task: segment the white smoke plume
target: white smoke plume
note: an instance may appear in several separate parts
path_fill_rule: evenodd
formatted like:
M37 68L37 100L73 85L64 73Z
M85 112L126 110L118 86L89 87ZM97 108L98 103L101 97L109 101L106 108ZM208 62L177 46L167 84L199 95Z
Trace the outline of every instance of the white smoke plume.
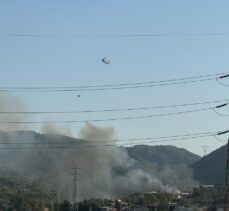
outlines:
M43 123L41 126L41 132L47 134L47 133L54 134L64 135L68 136L72 136L71 129L67 126L62 126L54 124L48 123Z
M26 178L31 181L37 181L47 190L53 189L57 191L59 198L64 198L71 199L72 191L73 168L77 167L79 175L78 182L79 199L90 198L110 198L123 196L131 193L158 190L166 192L175 192L177 189L177 185L192 184L191 176L187 175L188 171L181 169L178 171L167 168L158 169L151 165L147 168L141 168L141 166L137 166L135 161L129 157L125 149L117 146L113 140L115 139L115 131L113 127L101 128L90 123L86 123L79 133L80 140L61 135L49 134L55 132L58 128L54 126L44 126L46 134L42 134L30 131L0 132L0 141L8 144L1 144L0 151L0 174L3 172L14 172ZM0 111L5 111L17 109L20 110L27 110L23 103L6 95L1 95L0 98L6 100L5 103L0 103ZM6 125L0 129L8 131L16 128L11 128L11 125ZM11 117L14 122L13 117L4 116L2 119L8 121ZM20 125L17 125L16 129L21 129ZM1 149L10 147L14 149Z
M110 140L113 140L114 130L111 128L102 129L88 123L82 128L80 133L82 138L88 139L87 141L74 139L64 136L47 134L45 135L32 132L2 132L0 135L0 140L11 143L16 141L19 142L46 143L45 146L36 144L15 146L19 147L28 147L28 149L6 150L1 150L0 158L9 170L13 171L33 181L38 181L47 190L51 188L58 190L58 197L71 199L72 187L72 169L76 167L79 169L79 176L78 187L80 199L87 198L108 198L124 196L131 193L157 190L165 192L175 192L178 183L181 183L181 179L186 184L187 173L179 175L179 172L168 168L162 168L160 171L152 166L148 169L137 167L135 161L130 158L124 148L117 147L115 142ZM50 146L52 147L59 146L64 147L59 149L43 149ZM63 144L52 144L57 142L67 142ZM77 144L68 144L70 142L77 142ZM96 140L92 139L95 134Z
M14 97L8 93L2 92L0 94L0 112L23 111L21 112L28 111L28 107L26 105L20 98L16 97ZM11 114L7 113L3 114L4 113L0 114L0 121L3 122L17 122L29 120L29 116L18 114ZM14 124L6 123L2 124L1 122L0 127L0 129L3 130L8 131L19 130L19 129L23 130L28 128L29 127L25 124Z

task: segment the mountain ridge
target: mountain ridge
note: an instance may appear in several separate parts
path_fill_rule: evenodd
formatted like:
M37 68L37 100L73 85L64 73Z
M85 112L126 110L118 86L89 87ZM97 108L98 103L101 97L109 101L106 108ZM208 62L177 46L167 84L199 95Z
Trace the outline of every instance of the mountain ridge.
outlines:
M226 161L227 145L225 145L215 150L208 155L205 156L198 161L197 161L189 166L193 169L193 178L197 180L204 184L215 184L220 183L221 185L224 181L225 173Z

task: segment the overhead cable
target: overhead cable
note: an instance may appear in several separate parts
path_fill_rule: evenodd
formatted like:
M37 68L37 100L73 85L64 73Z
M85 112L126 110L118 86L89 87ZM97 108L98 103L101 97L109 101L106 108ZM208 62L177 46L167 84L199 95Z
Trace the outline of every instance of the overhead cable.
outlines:
M181 104L163 105L158 106L140 107L136 107L122 108L110 109L92 110L81 110L63 111L0 111L0 115L3 114L3 115L8 114L6 115L13 114L11 115L20 114L67 114L86 113L96 113L115 112L130 111L149 110L157 109L172 108L182 107L195 106L210 104L217 103L223 103L226 105L229 100L229 99L224 99L226 100L205 101L203 102L185 103Z
M74 149L91 148L110 147L115 147L119 146L113 143L105 143L107 144L93 145L71 145L51 146L39 147L25 146L17 147L19 146L5 147L0 147L0 150L29 150L27 149L37 150L62 149ZM140 143L141 145L144 144L154 143L161 142L170 142L184 140L190 140L202 138L211 137L215 135L215 133L211 134L209 134L196 136L192 136L176 138L160 140L152 141L154 140L142 142ZM122 146L128 146L131 144L129 143L125 144L122 144ZM133 144L137 144L139 143L135 143Z
M128 120L141 119L157 117L169 116L185 114L190 113L199 112L204 111L211 110L216 107L210 107L206 108L196 109L190 110L175 112L173 112L157 114L145 115L138 116L122 117L115 118L99 119L78 120L69 120L51 121L0 121L0 124L41 124L45 123L50 124L54 123L56 124L69 123L69 124L73 123L77 123L94 122L102 122L111 121Z
M1 32L0 37L5 38L116 38L114 37L121 38L147 38L174 37L214 37L225 36L229 36L229 32L212 32L208 33L141 33L137 34L129 33L124 33L104 34L77 34L71 33L67 34L55 33L2 33Z
M94 143L98 144L110 142L121 143L125 143L129 144L130 142L132 143L136 143L135 141L142 141L137 143L145 143L147 141L153 141L158 142L183 138L194 137L205 137L220 133L222 131L207 131L209 132L193 133L186 134L167 136L149 137L135 138L123 139L103 140L87 140L77 139L70 141L62 141L42 142L28 142L16 141L18 142L12 141L0 141L0 145L55 145L62 144L81 145L96 144Z
M78 91L82 92L87 91L98 91L115 90L132 89L143 88L152 87L167 86L183 84L195 83L209 81L216 80L228 73L228 72L224 73L221 73L202 75L192 77L188 77L178 78L166 80L151 81L141 82L128 83L112 84L97 85L89 86L88 85L80 86L28 86L21 87L15 86L0 86L0 91L22 92L73 92Z

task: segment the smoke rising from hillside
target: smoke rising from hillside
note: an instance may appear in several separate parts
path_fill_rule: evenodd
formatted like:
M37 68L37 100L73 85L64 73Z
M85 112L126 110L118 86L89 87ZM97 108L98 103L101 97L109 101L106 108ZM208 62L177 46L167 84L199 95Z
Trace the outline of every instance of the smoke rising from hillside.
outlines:
M14 97L8 93L1 92L0 95L0 111L3 112L20 111L25 112L23 111L28 111L28 109L26 105L20 98L16 97ZM29 117L25 115L15 114L0 114L0 121L4 122L4 121L8 122L13 121L17 122L20 121L24 121L29 120ZM28 126L24 124L0 124L0 128L1 130L10 131L22 129L27 129Z
M63 126L62 124L62 126L49 123L43 123L41 126L41 132L47 134L47 133L52 134L57 134L61 135L72 136L72 134L70 128L67 126Z
M113 139L114 139L114 135L115 133L114 128L109 127L107 128L100 128L95 126L95 125L88 123L86 123L85 127L81 129L81 130L79 135L81 139L88 141L105 141L103 140L109 141Z
M13 143L18 142L26 144L1 145L1 148L6 147L14 147L18 148L23 147L28 149L6 150L0 149L0 164L5 172L9 170L21 175L32 181L38 181L46 190L55 189L59 198L66 198L71 199L72 189L73 168L79 168L79 180L78 187L80 199L87 198L98 198L119 197L130 193L157 190L168 192L174 192L183 185L192 186L191 172L188 172L186 167L178 170L165 167L160 170L151 165L147 168L136 165L136 162L130 158L124 148L117 147L114 141L115 135L115 130L111 127L101 128L87 122L78 134L81 139L75 139L65 136L49 134L55 132L58 128L54 125L44 126L46 134L25 131L7 132L0 132L0 141L3 142ZM1 111L12 110L16 110L15 106L17 103L17 109L22 110L26 108L23 103L6 95L0 95L1 101L6 100L6 103L0 103L0 107ZM14 128L9 125L5 125L1 130L21 129L20 125ZM7 121L13 117L3 116ZM58 149L53 149L53 147L63 147ZM61 144L54 144L57 142L61 142ZM23 121L18 119L15 121Z

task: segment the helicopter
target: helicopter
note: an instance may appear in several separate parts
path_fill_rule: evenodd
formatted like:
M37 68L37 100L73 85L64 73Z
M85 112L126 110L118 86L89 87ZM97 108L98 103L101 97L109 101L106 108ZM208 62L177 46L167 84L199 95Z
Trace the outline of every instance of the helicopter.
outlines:
M106 64L110 64L111 63L110 60L109 60L105 57L103 57L102 60L103 63Z

